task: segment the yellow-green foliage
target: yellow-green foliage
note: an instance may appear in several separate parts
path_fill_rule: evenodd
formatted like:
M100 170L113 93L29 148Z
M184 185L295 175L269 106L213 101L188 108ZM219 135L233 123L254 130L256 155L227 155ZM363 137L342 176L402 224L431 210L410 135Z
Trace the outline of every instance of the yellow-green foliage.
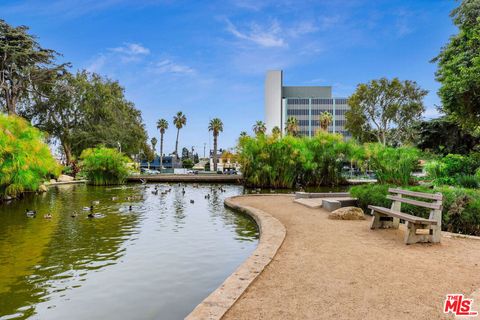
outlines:
M17 116L9 116L0 114L0 196L11 196L15 197L26 191L36 191L42 182L50 176L57 176L61 173L61 168L54 159L48 147L44 142L43 134L22 118Z
M123 183L128 175L128 166L129 158L125 156L115 149L103 147L93 148L85 149L80 156L81 160L81 168L91 184L98 185L106 185L119 184Z
M344 182L341 173L342 164L348 159L354 148L352 143L344 142L341 136L320 131L314 138L302 138L290 136L285 137L258 135L254 137L245 136L240 138L238 147L239 159L246 184L252 186L258 186L282 188L292 188L297 183L308 185L335 185Z

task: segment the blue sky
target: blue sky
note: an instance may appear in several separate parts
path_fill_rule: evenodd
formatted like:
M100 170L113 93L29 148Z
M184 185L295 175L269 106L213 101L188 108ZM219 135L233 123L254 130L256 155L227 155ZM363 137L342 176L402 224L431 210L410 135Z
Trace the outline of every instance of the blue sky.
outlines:
M436 93L439 85L434 80L435 65L429 62L455 31L448 14L458 4L452 0L341 0L337 1L259 0L189 1L162 0L53 0L49 1L29 0L18 1L4 0L0 2L0 17L14 25L28 25L44 47L55 49L63 54L62 60L72 62L74 70L84 68L120 81L125 88L127 97L141 110L150 137L158 135L155 125L157 119L164 118L170 121L177 110L187 114L187 126L180 132L180 145L196 148L202 156L204 143L211 144L211 138L207 129L209 118L218 117L224 121L224 132L219 138L220 147L233 147L241 130L250 131L255 120L263 120L263 85L266 69L283 69L285 85L332 85L335 97L346 97L352 93L358 83L385 76L414 80L430 92L425 101L427 119L436 116L435 106L440 103ZM166 135L166 151L174 150L175 129L171 126Z

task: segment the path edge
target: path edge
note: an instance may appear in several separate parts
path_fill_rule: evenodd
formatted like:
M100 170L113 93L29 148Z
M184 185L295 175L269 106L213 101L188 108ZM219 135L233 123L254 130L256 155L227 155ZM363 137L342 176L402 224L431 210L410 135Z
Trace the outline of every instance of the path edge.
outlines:
M260 237L257 247L249 257L214 291L198 305L195 308L185 319L189 320L208 319L221 319L225 313L229 310L258 276L273 259L284 240L286 235L286 228L280 221L264 211L248 206L238 204L235 200L244 197L250 197L253 195L243 195L241 196L236 196L225 199L224 204L229 208L248 215L254 219L259 229ZM265 195L257 194L252 196L267 196Z

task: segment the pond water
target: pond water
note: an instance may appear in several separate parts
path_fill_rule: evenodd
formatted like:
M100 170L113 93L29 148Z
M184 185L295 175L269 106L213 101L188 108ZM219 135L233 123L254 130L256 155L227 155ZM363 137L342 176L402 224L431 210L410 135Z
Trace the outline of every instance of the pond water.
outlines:
M41 195L32 195L18 201L0 205L0 319L178 319L182 319L211 292L223 282L256 248L259 234L255 223L249 218L226 209L223 203L225 198L243 193L242 186L224 185L195 185L163 184L158 186L158 195L152 194L155 184L118 187L96 187L81 185L58 186ZM89 219L83 208L91 205L92 201L99 201L94 207L95 218ZM28 218L25 213L26 209L37 209L37 218ZM43 218L46 213L51 213L52 219ZM72 218L74 210L79 214Z

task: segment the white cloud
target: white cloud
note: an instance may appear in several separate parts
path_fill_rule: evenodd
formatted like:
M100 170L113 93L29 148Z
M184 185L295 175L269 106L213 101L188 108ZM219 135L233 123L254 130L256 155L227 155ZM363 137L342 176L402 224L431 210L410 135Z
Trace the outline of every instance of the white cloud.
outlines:
M85 69L89 72L93 72L97 73L100 72L105 65L107 61L107 59L105 55L101 54L95 58L87 65Z
M156 63L154 67L153 66L153 71L160 74L168 73L181 74L191 74L196 73L194 69L188 66L176 63L173 61L169 59L164 59L157 63Z
M241 32L230 20L226 19L227 25L227 30L236 37L240 39L247 40L251 42L255 43L263 47L285 47L289 45L286 42L280 35L282 32L282 30L279 23L275 20L266 28L259 25L255 23L250 24L248 31Z
M112 48L111 51L120 55L120 57L121 61L126 63L140 60L142 56L145 56L150 54L150 50L140 44L136 43L125 43L123 46Z
M137 43L125 43L124 46L113 48L112 51L123 53L129 55L148 55L150 52L150 50Z

